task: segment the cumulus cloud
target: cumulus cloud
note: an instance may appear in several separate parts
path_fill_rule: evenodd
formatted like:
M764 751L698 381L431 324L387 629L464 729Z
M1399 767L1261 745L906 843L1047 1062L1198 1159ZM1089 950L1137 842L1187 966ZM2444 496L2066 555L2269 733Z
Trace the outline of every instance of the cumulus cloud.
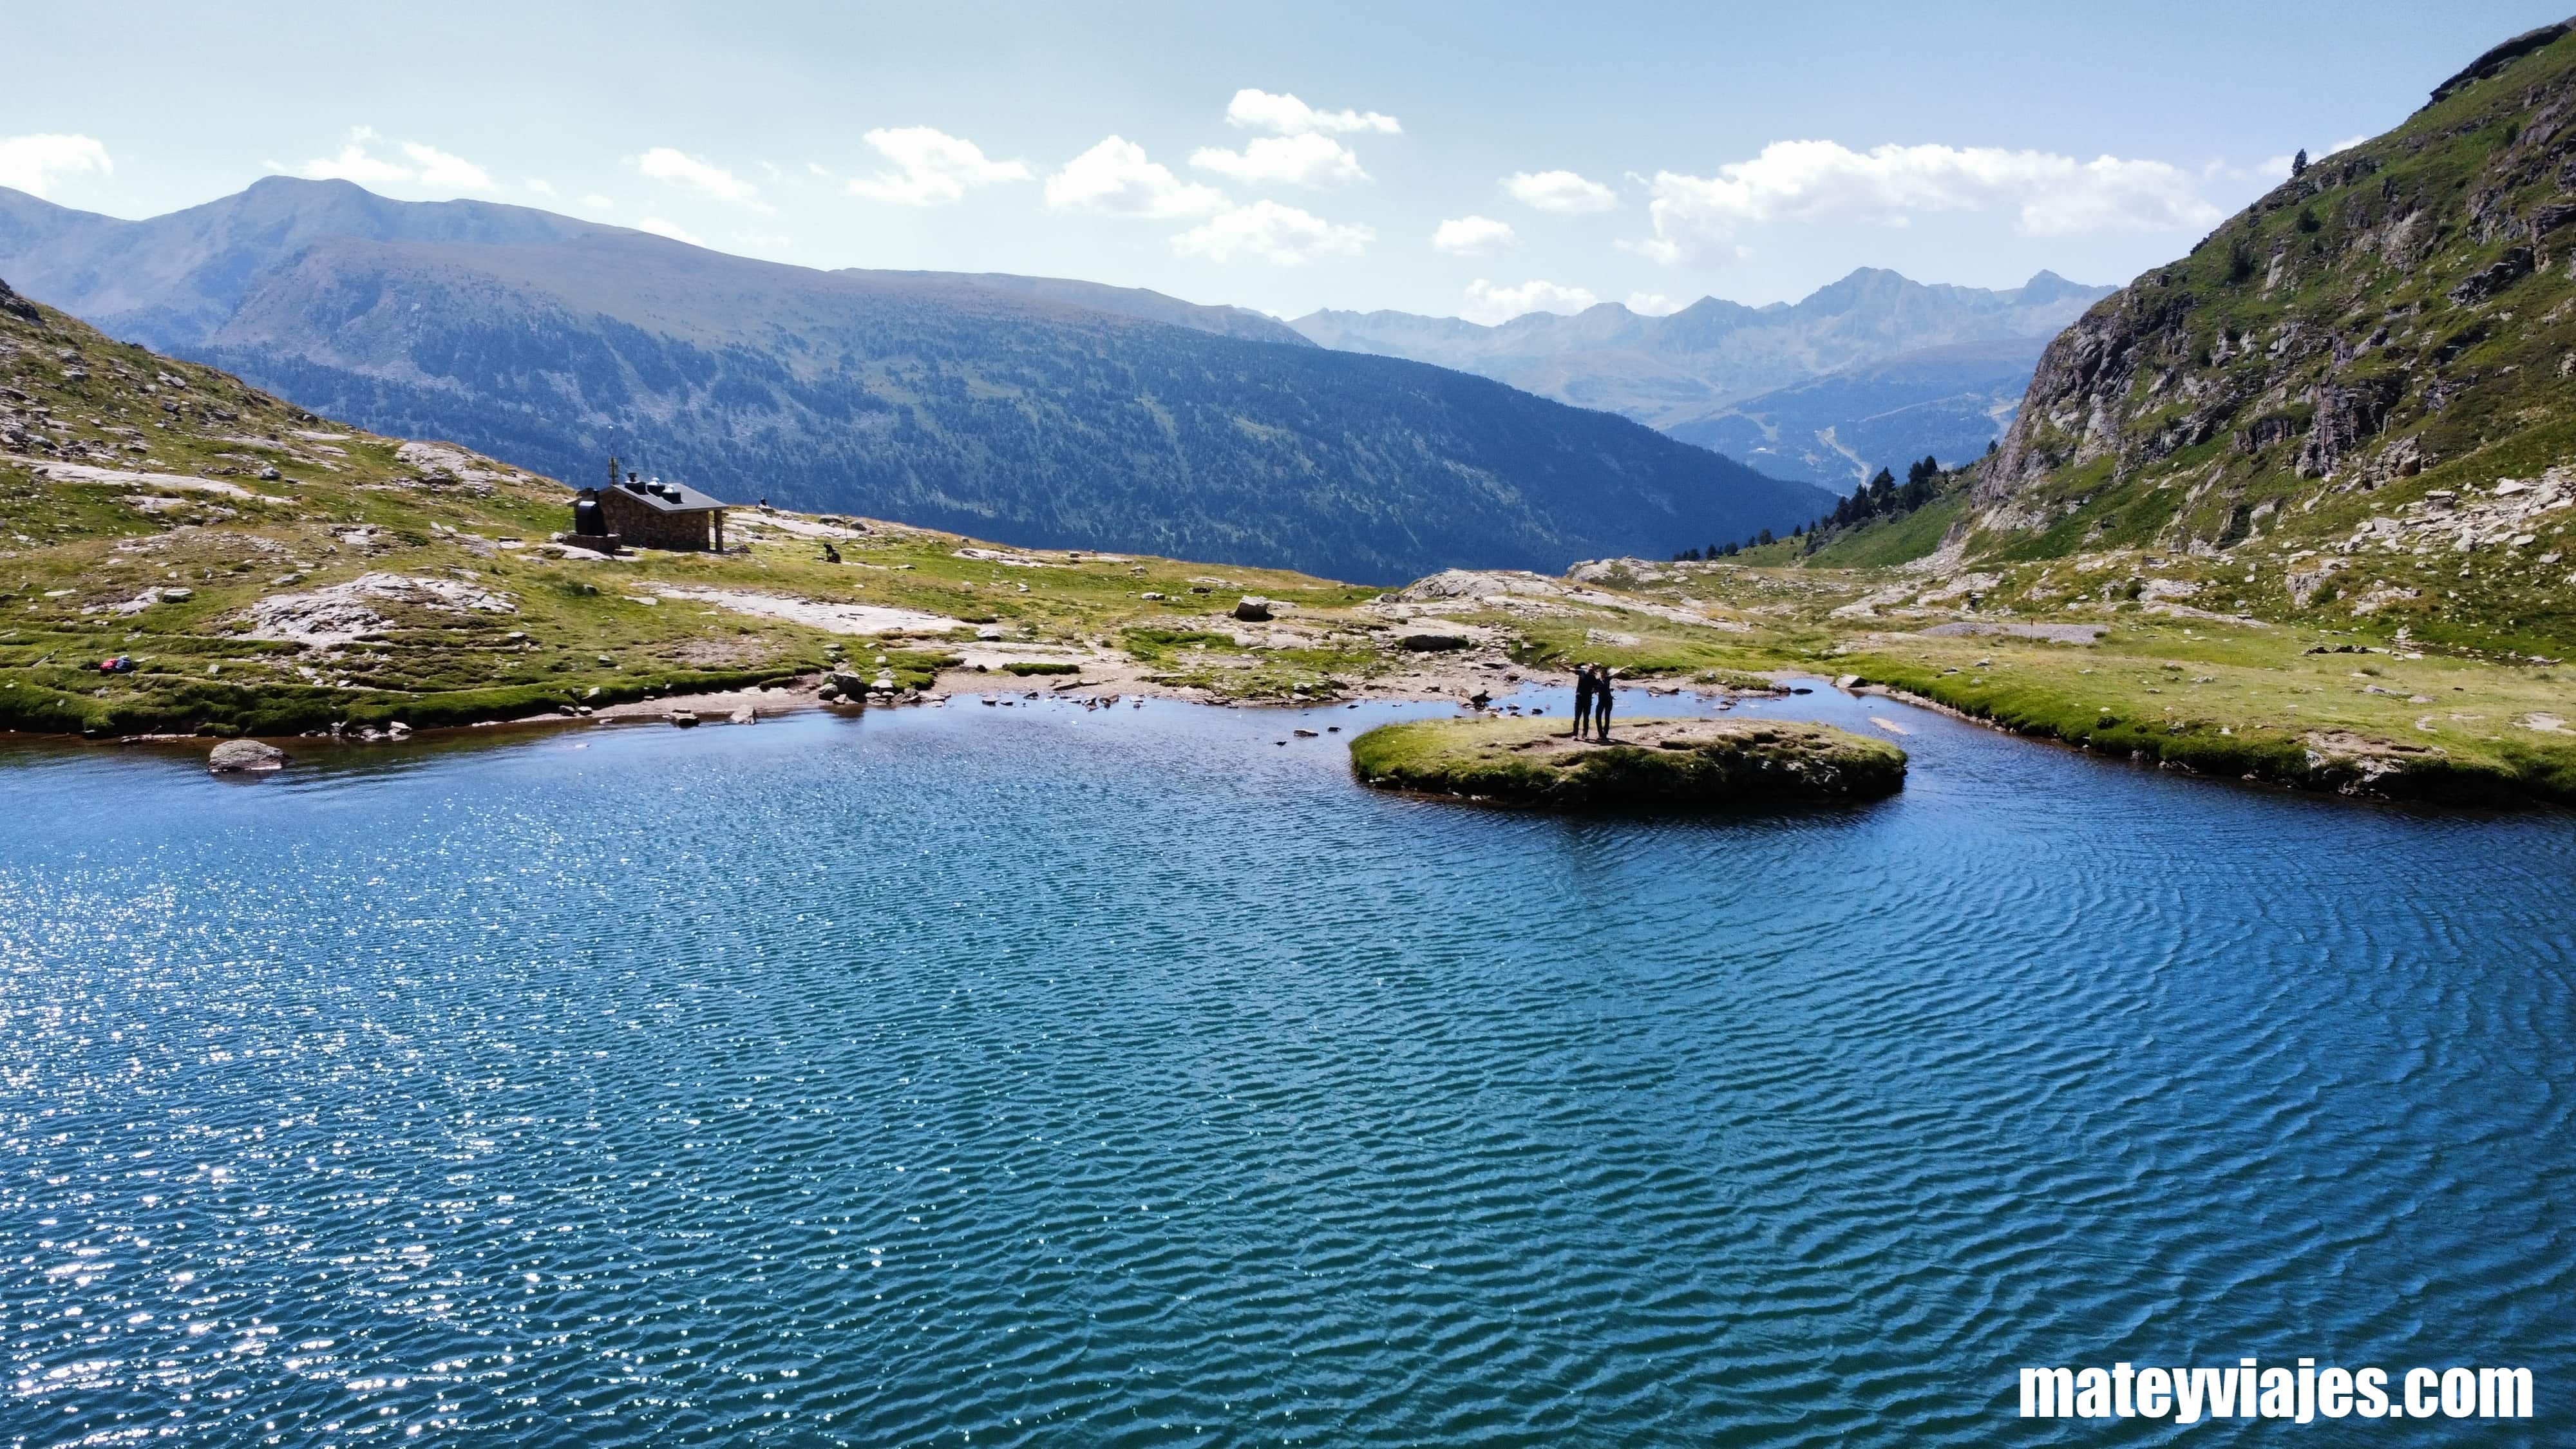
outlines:
M1351 148L1323 134L1307 132L1292 135L1255 138L1241 152L1212 147L1202 148L1193 153L1190 164L1248 185L1281 183L1326 188L1369 179Z
M1470 283L1465 290L1466 302L1459 315L1469 321L1491 326L1531 312L1570 314L1597 305L1600 299L1586 288L1561 286L1544 280L1529 280L1517 286L1498 286L1480 278Z
M666 220L648 217L636 222L637 229L662 237L696 246L704 245L700 238L675 224Z
M532 193L550 198L556 197L558 193L555 187L549 182L541 178L528 177L523 179L523 187Z
M420 143L405 143L401 150L418 167L414 179L419 185L474 190L494 190L496 185L485 169L461 158Z
M1610 187L1567 170L1551 170L1537 173L1520 172L1504 178L1501 184L1515 200L1540 211L1560 215L1577 215L1611 210L1617 205L1616 195Z
M1478 215L1442 220L1431 237L1431 244L1435 249L1458 256L1489 256L1516 245L1518 237L1508 223Z
M1229 102L1225 119L1240 128L1269 131L1283 136L1325 132L1340 133L1363 132L1401 134L1398 119L1382 113L1350 110L1318 111L1292 94L1274 94L1252 88L1240 89Z
M488 191L500 189L484 167L420 142L406 142L392 148L398 155L383 155L384 139L369 126L352 128L337 156L313 159L291 169L270 162L271 168L313 179L339 179L367 185L409 184L442 189Z
M1025 161L988 159L976 144L926 126L870 130L862 139L894 164L872 177L852 178L846 185L851 194L885 202L913 206L935 206L960 202L971 188L1035 179Z
M1222 264L1245 255L1282 266L1299 265L1321 257L1359 255L1374 238L1374 232L1364 225L1332 223L1296 208L1265 200L1229 209L1172 239L1173 251L1183 256L1200 256Z
M2199 195L2193 175L2164 162L2103 156L2087 162L2054 153L1929 145L1884 145L1862 154L1831 141L1775 141L1753 159L1724 164L1712 178L1660 171L1651 180L1653 236L1631 248L1665 262L1709 263L1741 254L1731 239L1744 224L1777 221L1846 221L1902 226L1922 212L2012 210L2019 230L2031 236L2056 236L2108 230L2198 230L2215 223L2224 213Z
M311 159L295 169L295 174L315 180L340 179L362 184L385 184L411 181L413 170L393 160L375 156L370 149L379 139L372 127L360 126L352 130L337 157Z
M657 147L645 152L638 160L639 168L645 176L697 191L713 198L762 210L770 209L760 200L757 186L723 168L687 155L675 148Z
M113 162L102 142L85 135L41 133L0 138L0 185L43 197L61 177L86 173L111 174Z
M1630 294L1625 304L1630 311L1640 315L1657 317L1669 315L1681 309L1685 304L1659 293L1635 292Z
M1169 169L1150 160L1142 147L1113 134L1072 160L1045 181L1046 205L1057 210L1087 210L1116 215L1163 219L1206 216L1224 209L1230 204L1222 192L1203 184L1181 181Z
M577 203L586 209L597 211L605 211L613 209L614 203L612 199L602 194L594 192L586 194Z

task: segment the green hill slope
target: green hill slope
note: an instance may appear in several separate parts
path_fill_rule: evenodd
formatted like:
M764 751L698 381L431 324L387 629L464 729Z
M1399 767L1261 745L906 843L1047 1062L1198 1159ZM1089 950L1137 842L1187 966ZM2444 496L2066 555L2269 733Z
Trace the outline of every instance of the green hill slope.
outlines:
M1041 660L1040 672L1151 657L1158 675L1218 697L1262 697L1385 671L1403 656L1365 634L1330 638L1331 620L1375 591L1293 574L1122 556L1023 558L928 530L737 509L726 555L641 553L613 560L549 543L570 517L562 485L449 444L405 441L334 423L215 370L115 341L0 284L0 728L109 737L159 732L231 734L450 725L590 709L654 696L783 680L849 658L906 686L924 686L968 651ZM1303 646L1248 652L1217 631L1240 593L1260 593L1300 612Z
M1964 557L2006 565L1990 596L2008 605L2061 609L2140 585L2172 605L2342 627L2493 656L2561 655L2576 645L2576 481L2576 275L2576 38L2564 24L2519 37L2478 58L2396 131L2319 160L2212 233L2190 254L2097 305L2049 346L1999 455L1980 471L1969 520L1952 540Z

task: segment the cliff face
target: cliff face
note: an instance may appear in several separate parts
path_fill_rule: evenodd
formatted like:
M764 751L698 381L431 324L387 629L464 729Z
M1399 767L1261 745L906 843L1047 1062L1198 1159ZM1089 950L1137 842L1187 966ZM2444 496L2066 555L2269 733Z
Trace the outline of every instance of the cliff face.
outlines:
M2190 554L2222 553L2258 535L2286 541L2350 524L2330 503L2395 487L2379 504L2536 473L2576 457L2576 274L2576 35L2561 23L2499 45L2435 91L2433 100L2393 132L2317 161L2212 233L2189 254L2096 304L2046 348L2014 424L1981 474L1957 542L1973 553L2032 559L2123 546Z

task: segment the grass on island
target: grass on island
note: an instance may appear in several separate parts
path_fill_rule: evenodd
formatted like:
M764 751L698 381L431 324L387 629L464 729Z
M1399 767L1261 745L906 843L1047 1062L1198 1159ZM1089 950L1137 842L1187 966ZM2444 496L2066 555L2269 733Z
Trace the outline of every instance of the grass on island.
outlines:
M1895 746L1818 724L1769 720L1644 718L1617 722L1607 743L1576 740L1560 723L1544 719L1481 717L1394 723L1360 734L1349 747L1355 775L1376 787L1549 808L1693 811L1784 801L1877 798L1901 788L1907 756Z

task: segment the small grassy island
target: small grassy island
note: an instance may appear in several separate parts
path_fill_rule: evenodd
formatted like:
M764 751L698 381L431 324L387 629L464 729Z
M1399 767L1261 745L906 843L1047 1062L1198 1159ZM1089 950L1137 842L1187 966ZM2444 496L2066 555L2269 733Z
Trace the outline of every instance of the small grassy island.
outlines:
M1499 804L1561 809L1610 809L1685 812L1789 801L1874 799L1901 789L1908 757L1895 746L1814 723L1745 719L1646 718L1618 724L1611 743L1575 739L1553 719L1490 717L1391 724L1361 734L1350 746L1355 775L1373 787L1466 797Z

